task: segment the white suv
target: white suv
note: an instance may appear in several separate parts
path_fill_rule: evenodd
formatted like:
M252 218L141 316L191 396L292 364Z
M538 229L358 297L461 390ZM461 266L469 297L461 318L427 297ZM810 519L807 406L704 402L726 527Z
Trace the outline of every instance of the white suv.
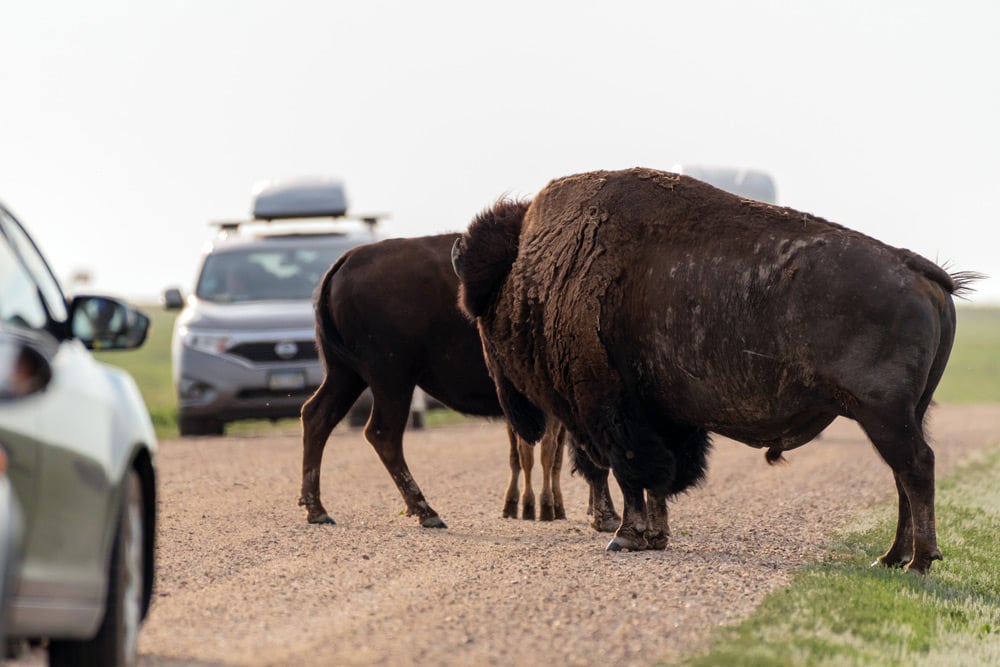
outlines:
M226 422L252 418L276 419L298 417L303 403L321 384L324 372L316 350L313 294L328 268L348 249L375 240L376 216L349 218L342 184L335 181L301 181L272 184L256 191L252 221L218 223L219 230L204 251L194 291L185 300L177 287L164 291L165 308L183 309L176 321L172 345L173 379L177 391L179 432L183 436L223 434ZM370 397L362 397L355 411L359 415L370 403ZM415 400L416 422L422 418L422 396Z

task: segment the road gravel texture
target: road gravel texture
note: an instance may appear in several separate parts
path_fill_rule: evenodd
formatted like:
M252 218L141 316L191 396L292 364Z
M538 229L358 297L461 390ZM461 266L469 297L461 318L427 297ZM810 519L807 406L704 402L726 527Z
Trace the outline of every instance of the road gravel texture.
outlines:
M408 432L404 444L410 468L428 500L449 525L447 530L425 529L401 513L402 499L359 429L337 429L327 444L322 472L323 501L338 525L310 526L296 503L300 484L301 446L298 434L173 440L161 442L158 577L153 608L139 641L141 666L260 665L650 665L658 661L672 662L704 649L716 628L744 619L773 589L785 585L796 568L821 558L831 533L875 505L872 520L892 519L895 509L878 504L895 497L892 475L853 421L837 420L817 441L787 454L788 464L768 466L761 451L715 436L706 484L671 502L671 543L664 552L605 553L609 535L593 532L586 518L587 485L564 466L562 482L568 519L550 523L500 518L507 475L507 444L502 423L479 421ZM1000 406L935 406L928 425L941 476L1000 439ZM872 559L889 545L871 544ZM36 655L10 664L31 664Z

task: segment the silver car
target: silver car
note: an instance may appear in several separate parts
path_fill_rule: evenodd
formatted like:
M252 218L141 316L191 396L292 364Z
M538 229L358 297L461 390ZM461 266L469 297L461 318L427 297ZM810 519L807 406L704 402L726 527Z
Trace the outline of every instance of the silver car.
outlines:
M349 216L342 184L335 181L303 181L272 184L256 192L251 221L217 223L218 232L204 249L193 292L185 298L177 287L164 290L163 302L166 309L180 309L172 340L172 373L177 394L179 431L182 436L223 435L226 423L246 419L277 419L298 417L303 404L321 384L324 372L316 350L313 294L328 268L348 249L374 241L375 216L362 216L360 226ZM360 398L351 417L352 423L363 422L371 403L370 394ZM415 423L422 421L425 397L418 391L414 401Z
M150 607L154 577L154 550L156 522L156 440L149 413L132 378L123 371L97 362L89 350L134 349L144 342L150 321L145 315L114 298L80 295L68 300L25 228L0 204L0 326L26 339L50 361L51 375L45 387L16 401L0 401L0 445L8 462L7 473L23 524L14 552L9 594L0 615L0 622L9 639L47 638L51 665L134 665L139 629ZM29 367L11 386L32 381Z

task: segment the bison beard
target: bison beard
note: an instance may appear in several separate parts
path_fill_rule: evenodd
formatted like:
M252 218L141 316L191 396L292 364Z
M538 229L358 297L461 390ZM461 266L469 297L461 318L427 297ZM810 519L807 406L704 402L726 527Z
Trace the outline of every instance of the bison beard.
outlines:
M817 436L838 414L858 421L894 474L899 497L898 526L893 544L877 561L923 573L941 556L935 536L933 454L923 435L923 420L951 349L956 324L952 295L966 290L977 274L950 274L924 258L808 214L741 199L689 177L646 169L582 174L552 181L532 202L502 201L476 218L452 250L462 308L478 326L488 366L508 419L525 438L538 437L549 413L561 421L595 465L610 467L623 489L625 513L609 549L665 548L668 534L666 500L703 479L711 431L766 450L768 463Z

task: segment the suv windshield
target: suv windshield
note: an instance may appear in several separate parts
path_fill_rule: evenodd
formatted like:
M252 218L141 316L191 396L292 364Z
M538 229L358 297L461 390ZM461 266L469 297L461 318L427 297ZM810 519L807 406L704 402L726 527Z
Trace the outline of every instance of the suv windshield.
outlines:
M345 243L334 246L316 243L314 238L313 242L303 241L300 246L284 245L280 247L258 247L216 251L206 256L196 288L196 295L203 300L224 303L270 300L308 300L331 264L347 247L356 243Z

